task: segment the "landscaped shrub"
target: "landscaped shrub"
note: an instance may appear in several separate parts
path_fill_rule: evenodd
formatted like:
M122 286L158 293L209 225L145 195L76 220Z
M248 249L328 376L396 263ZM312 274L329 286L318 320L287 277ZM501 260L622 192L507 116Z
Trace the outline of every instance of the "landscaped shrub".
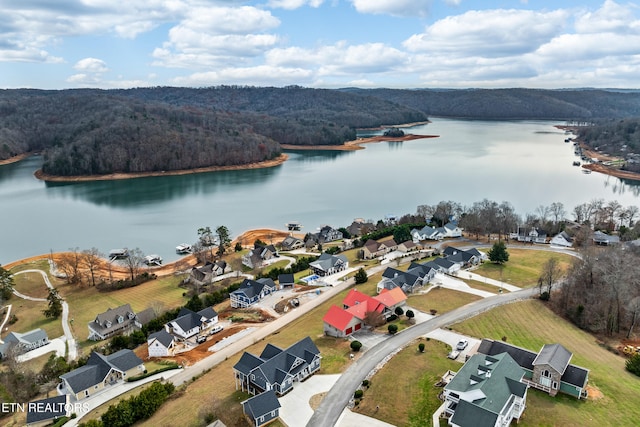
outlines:
M354 397L355 399L359 399L363 397L364 393L364 391L360 389L359 389L354 392Z
M354 352L358 352L362 347L362 343L356 340L357 341L353 341L350 343L350 347Z
M543 301L548 301L550 299L550 295L549 292L546 291L541 294L540 293L539 299Z
M387 320L389 322L397 320L398 316L395 314L393 314L389 316Z
M388 324L388 332L393 335L393 334L397 333L398 329L398 326L394 324L390 324L389 326Z
M425 348L425 344L423 343L419 343L418 349L421 353L424 352Z
M370 385L370 381L366 379L362 381L362 386L368 388Z
M640 354L635 354L628 359L625 365L625 368L630 372L638 376L640 376Z
M394 313L398 316L400 316L404 314L404 309L403 311L402 307L396 307L394 311Z

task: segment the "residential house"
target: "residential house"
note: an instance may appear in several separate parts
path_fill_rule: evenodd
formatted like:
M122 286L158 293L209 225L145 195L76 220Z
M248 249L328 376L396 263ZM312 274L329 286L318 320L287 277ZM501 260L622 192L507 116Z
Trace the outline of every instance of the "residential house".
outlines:
M85 366L83 366L60 376L62 382L58 387L59 393L69 395L72 400L80 400L95 394L112 385L123 382L126 378L138 375L143 373L145 369L142 360L135 355L131 350L124 349L110 355L106 356L96 352L92 352Z
M292 289L295 285L295 279L294 274L284 273L286 274L282 274L278 275L278 279L279 289L283 289L288 287Z
M396 288L401 288L406 293L412 293L417 288L423 286L423 278L418 275L417 272L409 271L402 271L388 266L385 270L380 281L377 285L377 292L379 293L384 289L390 290Z
M315 275L324 276L331 275L347 269L349 264L345 255L333 255L325 253L322 253L318 259L309 263L309 267Z
M528 228L519 226L516 233L510 233L510 239L516 240L520 242L540 243L542 244L547 243L547 232L542 229L535 227Z
M68 396L66 395L54 396L56 397L47 398L30 402L27 405L27 409L26 426L33 427L48 426L53 425L54 420L70 415L68 408Z
M363 259L372 259L383 256L391 251L396 250L398 246L396 242L392 239L387 239L381 242L369 239L365 243L363 247Z
M200 286L211 284L215 278L225 273L227 269L227 263L222 260L214 262L207 261L204 266L198 267L193 267L190 273L189 280L190 282Z
M357 317L353 312L334 305L328 311L323 318L323 326L325 335L341 338L346 337L359 330L364 326L364 319Z
M323 244L334 241L343 239L343 234L340 230L335 229L328 225L324 225L326 226L322 226L317 234L317 239L318 243Z
M412 240L408 240L399 244L398 243L397 250L401 252L406 253L414 252L420 250L421 246L420 244L416 243L415 244Z
M148 343L148 351L149 357L165 357L174 356L177 344L175 337L164 329L163 329L155 333L150 334L147 341Z
M619 236L606 234L598 230L593 233L592 240L595 245L603 246L607 246L616 244L620 242Z
M236 308L246 308L258 302L266 296L277 290L277 286L273 280L269 278L261 278L256 280L244 279L239 289L232 292L230 296L231 307Z
M166 331L182 338L187 339L197 334L201 331L218 322L218 314L213 308L209 307L196 313L186 308L182 308L179 312L177 318L167 323L165 326Z
M302 239L291 236L287 236L280 244L282 252L283 251L291 251L297 249L303 248L304 246L304 242Z
M495 355L475 354L469 359L444 388L445 413L449 418L449 425L459 427L507 427L515 420L519 420L526 406L527 386L522 380L525 372L509 354L505 352Z
M15 348L16 354L21 354L30 351L48 344L49 342L47 334L43 329L38 328L25 333L11 332L4 338L4 342L0 343L0 357L5 358L13 347Z
M244 415L248 417L254 427L261 427L273 421L279 417L279 410L281 406L274 391L270 390L252 397L242 402Z
M375 229L375 224L368 222L361 218L358 218L353 221L351 225L346 228L352 237L358 237L368 233Z
M255 245L253 249L248 253L242 257L242 264L250 268L258 268L263 266L265 262L271 259L279 256L277 250L274 245Z
M439 267L441 271L447 274L454 274L461 269L461 264L453 262L446 258L439 257L427 263L430 267L432 263Z
M376 296L373 298L375 299L383 304L388 312L395 312L395 308L401 307L405 305L407 300L407 296L400 287L398 287L390 290L384 289Z
M422 241L429 240L440 240L445 236L441 232L427 225L420 229L411 229L412 240L414 243L418 243Z
M437 230L441 233L444 238L454 238L461 237L463 229L459 227L455 221L447 222L443 227L439 227Z
M566 231L562 231L551 239L550 242L551 245L567 247L572 247L573 245L573 239Z
M559 392L568 394L579 399L587 397L587 388L589 370L569 363L572 355L568 350L559 344L544 345L538 353L509 344L505 342L483 339L478 349L479 353L493 355L505 352L509 353L525 371L524 381L530 386L544 391L553 396Z
M98 314L94 320L88 324L89 334L88 339L97 341L106 339L118 334L130 332L139 327L136 324L136 314L132 309L130 304L125 304L114 309L108 308L105 312Z
M240 359L233 367L236 387L251 394L255 395L272 390L278 395L283 395L292 389L293 385L296 381L303 381L320 369L320 363L321 359L320 352L309 336L284 349L268 343L259 357L244 351Z
M135 323L136 327L141 329L144 325L146 325L157 317L156 311L150 307L136 314Z
M448 260L455 263L459 264L461 267L465 267L475 265L480 262L480 258L473 253L469 251L464 250L450 246L449 246L443 250L443 256Z

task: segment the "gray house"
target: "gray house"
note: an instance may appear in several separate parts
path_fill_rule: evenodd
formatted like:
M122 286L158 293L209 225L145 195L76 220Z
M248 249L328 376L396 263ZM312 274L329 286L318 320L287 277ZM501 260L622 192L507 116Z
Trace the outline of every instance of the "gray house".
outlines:
M347 269L349 264L347 258L343 255L333 255L325 253L322 253L318 259L308 264L313 273L320 276L325 276L337 273L338 272Z
M259 427L267 424L279 417L279 410L281 406L274 391L272 390L254 396L242 402L243 410L244 414L251 420L253 426Z
M141 374L145 370L142 360L135 355L131 350L124 349L110 355L106 356L96 352L92 352L85 366L83 366L60 376L61 382L58 387L59 393L69 395L72 400L80 400L95 394L112 385L123 382L126 378Z
M519 420L526 407L527 385L522 382L525 372L509 354L505 352L497 355L491 356L479 353L474 355L468 360L444 389L445 409L445 414L449 416L449 425L459 427L508 427L514 419Z
M488 339L483 339L478 349L479 353L493 355L505 352L509 353L525 371L524 382L528 385L546 392L553 396L559 392L568 394L579 399L587 397L587 388L589 370L569 363L573 354L559 344L547 344L537 353L500 341L495 341Z
M236 388L255 395L268 391L273 391L279 395L283 395L292 389L294 382L304 380L320 369L320 352L309 336L284 349L268 343L259 357L245 352L233 368Z
M136 326L136 314L132 309L130 304L125 304L114 309L108 308L105 312L98 314L94 320L88 324L89 334L88 339L93 340L103 340L115 335L132 331Z
M0 355L3 359L7 355L10 349L14 347L18 353L22 353L30 351L48 344L49 342L48 337L45 331L38 328L25 333L11 332L4 339L4 343L0 344Z

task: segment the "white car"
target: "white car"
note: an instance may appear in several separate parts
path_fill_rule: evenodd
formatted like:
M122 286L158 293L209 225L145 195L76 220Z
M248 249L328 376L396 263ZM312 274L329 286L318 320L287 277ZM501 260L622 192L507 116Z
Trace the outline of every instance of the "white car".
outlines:
M220 332L224 329L221 325L216 325L210 330L209 334L212 335L213 335Z
M456 346L456 350L462 351L463 350L468 346L468 341L465 339L461 339L457 344Z
M459 356L460 352L456 350L453 350L446 356L450 359L455 360Z

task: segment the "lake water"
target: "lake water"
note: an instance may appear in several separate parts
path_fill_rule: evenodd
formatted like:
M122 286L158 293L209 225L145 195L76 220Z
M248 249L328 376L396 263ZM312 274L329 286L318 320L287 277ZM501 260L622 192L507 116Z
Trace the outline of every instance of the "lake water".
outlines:
M44 183L32 177L42 160L35 156L15 164L0 166L0 264L35 255L77 247L81 249L96 247L103 252L122 247L139 248L146 253L158 253L167 261L177 258L175 245L196 242L198 227L226 225L234 237L248 229L268 227L282 229L288 221L301 221L306 232L315 232L320 225L348 226L355 217L378 220L389 214L398 215L415 212L418 204L435 204L442 200L458 201L465 205L487 198L498 202L510 201L521 215L534 211L537 206L561 201L569 213L575 205L595 199L617 200L624 206L638 203L640 187L597 173L586 175L573 165L573 146L563 142L567 135L552 126L557 122L523 121L499 122L434 119L432 123L411 128L411 133L441 136L398 143L367 144L366 149L352 152L292 151L288 161L277 167L257 170L229 171L189 175L74 183Z

